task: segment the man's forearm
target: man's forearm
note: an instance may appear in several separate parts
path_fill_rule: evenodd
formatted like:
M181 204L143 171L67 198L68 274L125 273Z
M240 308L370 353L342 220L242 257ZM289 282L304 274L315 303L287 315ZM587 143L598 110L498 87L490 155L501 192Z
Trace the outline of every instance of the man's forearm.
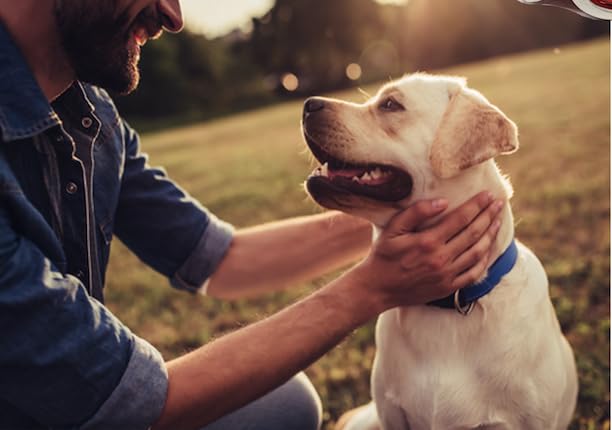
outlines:
M189 354L168 363L169 387L166 405L154 429L197 429L265 394L280 385L313 362L336 344L352 330L375 316L382 308L367 294L360 294L367 288L356 288L358 278L350 273L333 282L305 299L266 319L225 336Z
M222 298L239 298L277 290L313 279L356 261L366 253L371 241L371 228L369 222L336 212L322 214L275 222L237 232L228 253L211 279L207 291L209 295Z

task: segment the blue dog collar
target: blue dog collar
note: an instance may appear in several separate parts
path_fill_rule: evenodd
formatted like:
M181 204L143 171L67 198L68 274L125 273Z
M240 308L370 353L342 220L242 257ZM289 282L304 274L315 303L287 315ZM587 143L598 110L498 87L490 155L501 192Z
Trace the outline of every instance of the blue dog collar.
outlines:
M466 316L471 310L476 301L490 292L496 287L504 276L511 271L517 261L518 253L518 249L515 240L512 240L511 244L498 258L489 269L487 277L479 283L466 287L453 294L438 300L427 303L427 305L448 309L455 309Z

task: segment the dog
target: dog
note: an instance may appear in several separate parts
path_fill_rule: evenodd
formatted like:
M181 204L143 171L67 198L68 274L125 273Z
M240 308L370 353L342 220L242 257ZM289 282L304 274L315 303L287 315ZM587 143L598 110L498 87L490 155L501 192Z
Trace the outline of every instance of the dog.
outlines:
M519 429L566 429L571 421L577 398L578 384L573 353L561 330L550 299L546 274L537 257L525 246L514 239L513 217L509 201L513 193L509 180L503 176L493 160L496 155L513 153L519 147L517 126L480 93L468 87L464 78L413 74L383 86L376 96L361 105L328 98L312 97L305 102L302 123L303 136L314 157L321 163L306 180L307 193L321 206L346 212L369 220L378 233L397 212L423 199L446 198L449 212L480 191L487 190L505 203L487 277L497 276L496 285L483 296L463 304L458 293L440 303L390 309L379 316L376 328L377 351L371 381L373 403L361 408L343 424L344 430ZM489 282L489 277L475 287Z

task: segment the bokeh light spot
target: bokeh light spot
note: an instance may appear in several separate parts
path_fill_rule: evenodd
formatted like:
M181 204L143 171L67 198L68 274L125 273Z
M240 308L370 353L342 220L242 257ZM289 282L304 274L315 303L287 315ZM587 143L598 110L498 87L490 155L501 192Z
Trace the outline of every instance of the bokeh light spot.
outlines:
M358 62L363 71L363 80L368 81L376 79L383 79L397 75L401 72L399 56L397 49L393 44L386 40L377 40L371 42L363 51Z
M297 76L295 74L291 73L286 73L282 78L282 86L288 91L292 92L298 89L299 85L299 80Z
M346 68L346 76L351 80L358 80L362 75L362 70L360 65L355 63L350 63Z

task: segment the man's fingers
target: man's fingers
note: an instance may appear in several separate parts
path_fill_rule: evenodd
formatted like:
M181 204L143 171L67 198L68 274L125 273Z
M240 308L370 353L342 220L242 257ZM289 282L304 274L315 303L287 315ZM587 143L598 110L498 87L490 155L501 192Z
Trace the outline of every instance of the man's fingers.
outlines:
M486 265L488 256L490 255L491 249L500 226L499 220L492 223L484 235L474 244L466 250L461 253L451 264L451 273L460 274L467 271L479 263L484 259Z
M441 213L447 208L448 202L443 199L438 199L436 200L430 200L420 201L411 206L407 209L401 212L392 218L385 230L388 237L392 237L415 231L418 225L422 224L429 219Z
M500 225L498 215L504 203L500 201L496 201L483 211L466 227L458 234L451 239L448 243L449 252L453 259L454 259L462 253L472 247L486 235L491 239L495 237Z
M435 227L436 233L445 243L461 232L484 210L492 204L494 198L490 192L483 192L478 194L445 216L444 220Z
M456 277L452 283L452 289L455 290L460 289L466 287L475 283L485 275L487 268L488 259L488 254L468 270Z

